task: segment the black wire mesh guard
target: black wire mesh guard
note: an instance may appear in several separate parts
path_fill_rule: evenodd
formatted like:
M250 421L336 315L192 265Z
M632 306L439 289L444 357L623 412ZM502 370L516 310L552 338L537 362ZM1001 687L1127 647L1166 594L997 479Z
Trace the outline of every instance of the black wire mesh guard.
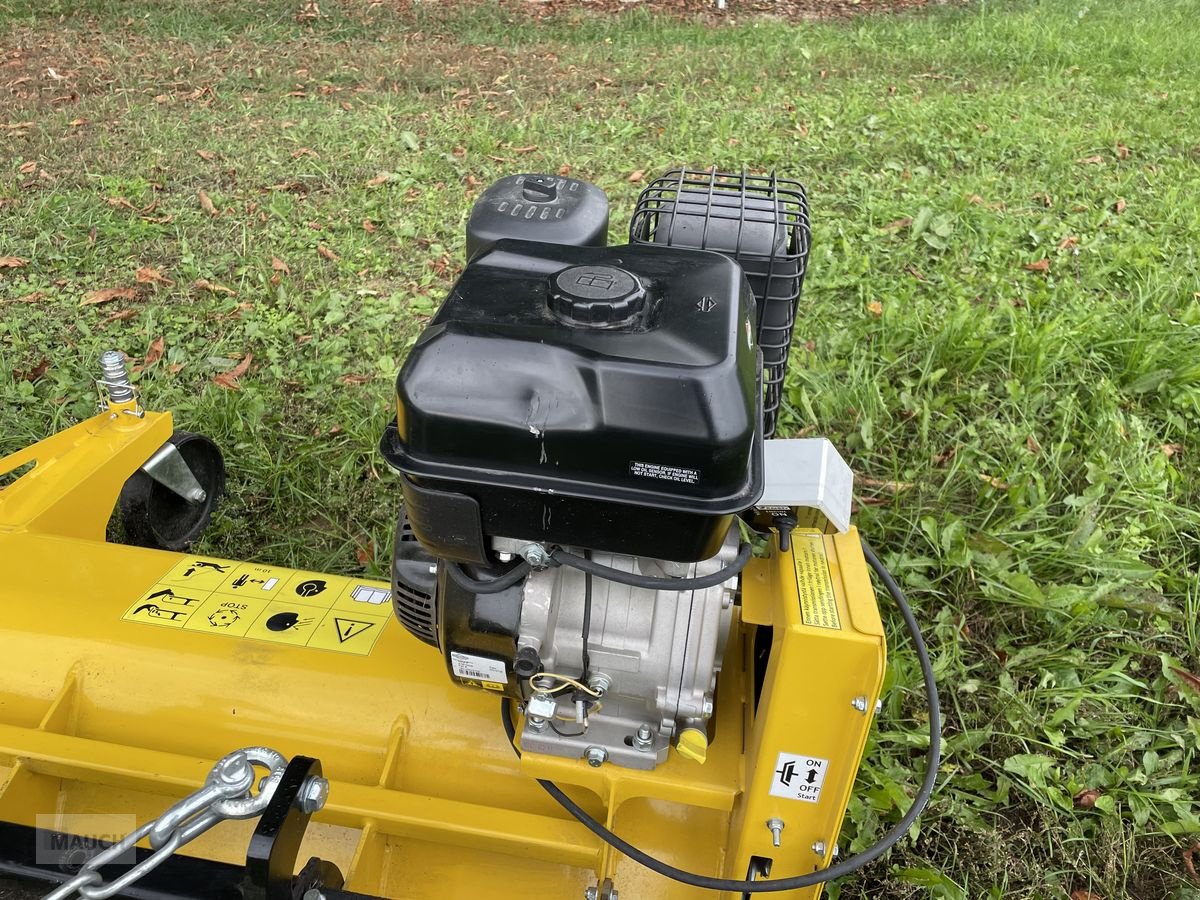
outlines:
M799 182L778 177L774 172L767 175L722 172L715 170L674 169L651 182L640 194L630 225L630 241L717 251L734 259L744 271L758 303L757 340L763 354L764 376L763 436L770 438L775 431L791 341L810 248L811 232L805 188Z

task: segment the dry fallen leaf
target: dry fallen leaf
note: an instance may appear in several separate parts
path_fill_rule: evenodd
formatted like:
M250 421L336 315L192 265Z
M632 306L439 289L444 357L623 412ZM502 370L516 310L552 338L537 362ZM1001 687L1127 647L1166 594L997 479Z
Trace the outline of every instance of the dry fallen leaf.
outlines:
M137 298L137 289L130 287L124 287L91 291L86 294L79 305L94 305L106 303L115 300L132 300Z
M1125 145L1117 142L1116 149L1118 158L1122 160L1128 159L1131 153L1130 149Z
M515 148L513 152L520 154L524 154L528 153L533 152L539 149L539 145L530 145L525 147Z
M80 127L84 125L88 124L89 120L87 118L79 117L70 121L68 124L71 127Z
M1120 198L1113 204L1113 209L1115 213L1120 214L1124 212L1127 207L1126 201Z
M138 269L135 273L135 278L139 283L152 284L159 284L170 285L174 283L172 280L163 276L159 270L152 267L145 266Z
M143 361L143 366L147 367L157 362L163 357L165 350L165 339L161 335L152 342L147 352Z
M367 539L366 543L357 546L355 555L360 565L366 566L371 562L375 555L375 546L373 540Z
M1090 891L1082 889L1078 889L1069 894L1069 900L1104 900L1101 896Z
M5 268L17 268L26 266L30 260L13 256L0 257L0 269Z
M881 317L883 313L883 308L881 302L874 299L867 304L867 309L870 314L875 317Z
M36 161L28 161L21 164L18 171L22 174L31 174L37 171L37 165Z
M28 370L13 369L13 375L15 379L31 382L37 381L48 371L50 364L48 359L44 358Z
M359 385L364 384L370 381L370 376L354 373L351 373L340 376L339 382L344 385Z
M1079 240L1077 236L1073 235L1065 236L1058 244L1057 247L1060 251L1076 247L1078 246Z
M374 223L367 219L362 220L362 226L363 230L370 234L370 233L374 233L377 231L377 227Z
M910 226L913 221L911 217L905 217L886 224L882 228L887 231L895 231Z
M561 176L565 177L570 175L572 171L572 166L568 164L565 164L559 167L558 174Z
M34 291L19 298L15 298L15 302L24 302L28 303L40 301L48 295L43 291Z
M1011 486L999 478L985 473L978 473L979 479L990 485L993 488L999 490L1008 490Z
M100 326L102 327L116 321L124 321L132 318L137 315L138 311L136 308L127 308L113 313L108 316L100 322Z
M1027 437L1026 441L1026 445L1028 452L1035 455L1040 453L1041 449L1040 445L1032 435Z
M968 202L975 205L981 205L985 203L984 198L977 194L972 194L967 197Z
M1168 459L1183 451L1183 445L1176 443L1165 443L1160 446L1160 450Z
M311 157L315 158L319 156L315 151L307 147L302 147L291 153L291 158Z
M212 161L216 158L216 154L212 151L204 149L198 149L196 152L200 158L206 161Z
M204 190L198 190L198 197L201 207L209 216L217 216L218 212L210 198Z
M1040 260L1032 263L1023 264L1023 268L1028 271L1040 273L1047 273L1050 267L1050 262L1048 258L1044 258Z
M636 170L629 175L627 180L631 183L639 183L645 178L645 174L644 170Z
M377 186L385 183L390 180L390 173L382 172L372 178L367 180L366 185L369 186Z
M1197 676L1185 670L1174 667L1172 667L1172 671L1180 678L1185 687L1196 693L1200 694L1200 677Z
M229 370L213 377L213 382L223 388L236 391L240 390L238 379L247 372L253 359L252 354L247 353L238 364Z
M1101 790L1094 788L1090 788L1079 791L1073 798L1073 803L1076 808L1089 809L1093 808L1097 800L1102 794Z
M340 260L340 256L335 252L330 249L323 244L318 244L317 251L320 256L325 259L332 262L336 262Z
M1102 155L1094 155L1076 160L1077 165L1087 165L1102 164L1104 161Z
M272 256L271 261L271 266L274 271L290 276L290 269L286 263L276 256Z
M106 198L106 202L111 206L115 208L122 208L136 211L137 208L127 199L119 197Z
M1200 840L1195 840L1182 854L1184 865L1190 877L1194 880L1200 880L1200 876L1197 872L1194 861L1194 857L1200 850Z
M232 296L236 296L236 292L229 288L219 284L211 282L206 279L198 279L193 283L193 287L198 290L203 290L211 293Z

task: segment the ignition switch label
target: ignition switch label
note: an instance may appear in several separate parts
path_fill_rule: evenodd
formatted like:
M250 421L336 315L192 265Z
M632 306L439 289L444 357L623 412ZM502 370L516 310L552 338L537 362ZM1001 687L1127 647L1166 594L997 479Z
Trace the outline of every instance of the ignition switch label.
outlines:
M791 548L797 579L797 588L802 622L809 626L838 630L842 627L829 569L823 538L819 535L792 534Z
M830 760L806 755L781 752L778 757L769 794L773 796L813 803L818 803Z
M699 482L700 470L631 460L629 468L631 475L688 484L695 484Z

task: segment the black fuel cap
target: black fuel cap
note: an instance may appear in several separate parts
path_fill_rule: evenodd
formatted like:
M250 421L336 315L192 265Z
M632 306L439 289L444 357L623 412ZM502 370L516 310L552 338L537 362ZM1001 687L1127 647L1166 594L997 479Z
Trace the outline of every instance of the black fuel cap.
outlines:
M645 289L636 276L621 268L605 265L581 265L562 270L552 277L549 304L551 309L561 317L573 323L596 326L611 326L627 324L642 310L645 302Z

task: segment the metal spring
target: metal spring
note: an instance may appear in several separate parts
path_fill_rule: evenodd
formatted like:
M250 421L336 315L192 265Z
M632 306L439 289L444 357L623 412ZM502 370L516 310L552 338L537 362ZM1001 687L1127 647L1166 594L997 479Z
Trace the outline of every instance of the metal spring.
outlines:
M129 376L124 355L120 351L110 350L102 353L100 359L100 365L102 373L101 383L107 391L111 401L115 403L125 403L133 399L135 395Z

